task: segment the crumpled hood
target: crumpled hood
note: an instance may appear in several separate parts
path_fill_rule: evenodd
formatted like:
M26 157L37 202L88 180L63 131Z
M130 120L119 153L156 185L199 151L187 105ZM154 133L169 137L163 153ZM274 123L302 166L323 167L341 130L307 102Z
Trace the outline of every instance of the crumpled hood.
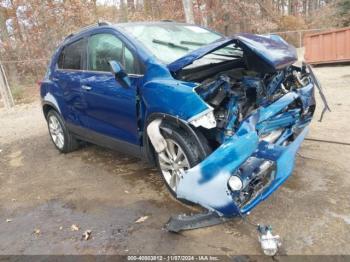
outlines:
M296 48L284 41L279 35L257 35L245 33L234 35L209 44L195 50L169 64L168 67L171 72L175 73L206 55L231 44L234 43L243 49L248 67L254 70L268 72L279 70L294 63L297 59Z

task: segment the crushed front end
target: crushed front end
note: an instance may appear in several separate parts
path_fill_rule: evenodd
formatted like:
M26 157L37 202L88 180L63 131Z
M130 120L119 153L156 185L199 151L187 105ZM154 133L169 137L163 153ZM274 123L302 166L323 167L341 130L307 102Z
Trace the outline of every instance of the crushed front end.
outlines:
M310 67L305 66L301 67L291 65L272 73L264 74L264 78L245 73L237 77L223 73L212 80L203 82L195 91L210 105L216 122L214 128L208 128L198 127L211 143L215 150L199 164L183 173L177 188L177 196L198 204L225 217L230 217L246 213L271 194L292 174L296 154L307 133L315 108L314 90L316 81ZM196 121L190 119L194 125Z

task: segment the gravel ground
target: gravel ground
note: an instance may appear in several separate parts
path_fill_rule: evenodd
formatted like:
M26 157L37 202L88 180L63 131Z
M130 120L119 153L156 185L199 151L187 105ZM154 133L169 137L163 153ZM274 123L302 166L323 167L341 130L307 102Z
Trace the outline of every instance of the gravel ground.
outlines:
M18 106L9 111L0 110L0 254L204 254L261 254L255 229L238 219L222 225L175 234L166 232L163 227L171 215L196 211L171 198L157 172L138 159L92 145L66 155L58 152L50 141L39 102ZM282 237L283 245L282 254L350 254L350 204L349 200L350 184L350 146L332 143L305 141L298 156L293 176L268 199L253 210L250 219L257 222L272 224L275 232ZM316 67L316 73L324 87L332 112L325 115L323 122L317 122L321 108L320 101L308 138L350 143L350 124L349 120L350 102L350 66ZM81 238L85 230L92 230L91 240L86 241ZM134 221L146 215L146 220L140 223ZM71 231L72 224L78 225L79 230Z

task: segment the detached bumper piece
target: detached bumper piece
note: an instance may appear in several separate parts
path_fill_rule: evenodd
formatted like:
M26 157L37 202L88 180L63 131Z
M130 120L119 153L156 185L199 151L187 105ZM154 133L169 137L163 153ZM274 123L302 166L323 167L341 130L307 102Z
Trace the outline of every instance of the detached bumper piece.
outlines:
M189 215L183 214L171 217L167 224L165 226L166 229L171 232L177 233L184 230L188 230L212 226L227 222L230 219L224 218L226 217L221 217L215 212L205 212L207 213L202 213L191 215Z

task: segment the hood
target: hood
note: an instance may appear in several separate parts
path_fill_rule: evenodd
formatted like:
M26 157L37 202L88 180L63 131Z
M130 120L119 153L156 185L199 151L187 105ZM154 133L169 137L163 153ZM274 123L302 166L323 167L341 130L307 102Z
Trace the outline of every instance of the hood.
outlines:
M258 35L243 33L245 34L237 34L231 37L228 37L215 42L211 43L193 51L169 64L168 67L171 72L175 73L206 55L233 43L242 48L244 52L246 62L248 67L256 71L270 72L279 70L294 63L297 59L296 48L284 41L279 35Z

